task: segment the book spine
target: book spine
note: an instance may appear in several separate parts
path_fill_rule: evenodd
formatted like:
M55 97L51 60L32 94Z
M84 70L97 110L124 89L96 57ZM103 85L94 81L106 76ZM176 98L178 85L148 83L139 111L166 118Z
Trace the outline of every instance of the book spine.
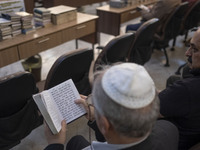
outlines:
M37 9L34 9L34 12L42 15L43 13L43 12Z
M11 16L7 14L3 14L2 12L2 17L8 20L11 20Z
M59 132L57 131L55 125L54 127L53 121L50 116L43 102L42 103L41 95L39 94L35 94L37 95L33 95L34 100L43 116L47 124L51 130L52 133L55 134Z

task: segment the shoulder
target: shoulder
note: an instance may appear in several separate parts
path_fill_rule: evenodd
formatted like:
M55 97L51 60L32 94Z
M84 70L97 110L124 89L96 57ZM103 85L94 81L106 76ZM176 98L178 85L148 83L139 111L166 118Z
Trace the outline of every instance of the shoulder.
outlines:
M165 120L157 120L155 124L150 135L150 140L153 142L157 143L156 146L157 147L164 150L165 149L176 150L178 148L178 144L179 134L178 130L176 126L170 122Z
M189 89L190 81L185 79L183 80L181 80L177 81L173 84L169 86L158 94L158 96L160 100L161 104L160 105L164 104L163 106L172 102L174 104L179 104L179 102L184 100L188 100L190 95L190 87Z
M180 80L176 81L171 85L166 88L166 89L159 93L159 95L161 94L172 92L178 92L178 91L182 92L187 91L192 89L190 88L195 88L200 87L200 76L196 76L188 78L187 78Z
M156 133L157 136L157 134L161 134L165 133L163 134L170 133L168 134L169 136L178 135L178 130L176 126L172 123L168 121L164 120L157 120L155 123L155 124L153 128L152 133Z
M198 89L200 88L200 78L189 78L185 79L178 81L171 85L161 92L160 92L158 96L160 101L160 112L163 116L168 117L182 117L190 112L190 108L191 102L194 103L198 100L199 100L200 96Z
M164 120L157 120L152 130L152 135L151 135L152 137L158 139L156 138L160 138L157 140L161 141L166 144L176 144L176 142L174 143L173 141L177 141L178 144L179 133L177 127L172 123L168 121Z
M165 89L159 93L159 98L162 96L170 96L170 94L174 95L176 92L176 94L180 92L181 93L183 93L187 91L188 90L187 87L188 86L187 83L189 81L183 80L179 80L175 82L167 87L165 88L167 89Z
M183 92L185 91L189 91L193 89L193 88L197 88L200 87L200 77L198 76L193 76L195 77L185 78L186 79L176 81L172 86L170 86L167 88L165 89L172 89L176 91L178 90Z
M148 149L157 150L177 150L178 148L178 130L175 125L165 120L160 120L156 121L153 128L151 132L147 138L147 139L142 142L139 144L125 150L144 150Z

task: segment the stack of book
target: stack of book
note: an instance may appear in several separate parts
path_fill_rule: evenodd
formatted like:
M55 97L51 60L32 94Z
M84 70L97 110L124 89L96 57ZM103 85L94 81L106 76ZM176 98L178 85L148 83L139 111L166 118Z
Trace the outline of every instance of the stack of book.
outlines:
M11 27L11 21L4 18L0 18L0 41L1 41L5 39L11 38L12 37L11 34L12 33L11 30L12 32Z
M12 36L15 36L21 34L21 17L14 12L10 12L12 13L4 13L3 12L2 17L11 21L12 32Z
M35 31L33 27L34 27L32 22L33 18L33 15L27 12L26 12L20 11L22 12L17 12L15 13L21 17L22 31L22 33L25 34Z
M39 7L41 8L34 8L34 21L36 29L38 27L44 27L50 24L51 24L51 15L50 10L47 9L43 7Z

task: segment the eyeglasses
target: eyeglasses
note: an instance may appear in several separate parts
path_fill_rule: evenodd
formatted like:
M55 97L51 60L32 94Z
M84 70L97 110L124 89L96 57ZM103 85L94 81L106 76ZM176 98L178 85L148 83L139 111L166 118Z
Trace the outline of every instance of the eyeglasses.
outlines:
M92 94L88 95L86 100L88 105L88 111L89 109L88 114L90 120L91 117L91 108L89 107L94 107L92 104ZM91 145L91 130L89 126L89 138L90 148L93 150L93 147Z
M193 52L191 53L195 53L199 51L198 47L197 49L196 46L194 44L190 44L188 45L189 49L187 49Z

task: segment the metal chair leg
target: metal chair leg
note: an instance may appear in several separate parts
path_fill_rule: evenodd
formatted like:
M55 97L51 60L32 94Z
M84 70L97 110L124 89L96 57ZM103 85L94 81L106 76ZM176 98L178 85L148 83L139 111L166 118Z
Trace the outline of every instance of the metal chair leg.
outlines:
M164 66L167 67L171 66L169 65L169 61L167 52L165 48L163 48L164 54L166 58L166 62Z
M176 41L176 36L173 40L173 44L170 50L173 51L175 50L174 45L175 47Z
M78 49L78 39L75 40L76 49Z

